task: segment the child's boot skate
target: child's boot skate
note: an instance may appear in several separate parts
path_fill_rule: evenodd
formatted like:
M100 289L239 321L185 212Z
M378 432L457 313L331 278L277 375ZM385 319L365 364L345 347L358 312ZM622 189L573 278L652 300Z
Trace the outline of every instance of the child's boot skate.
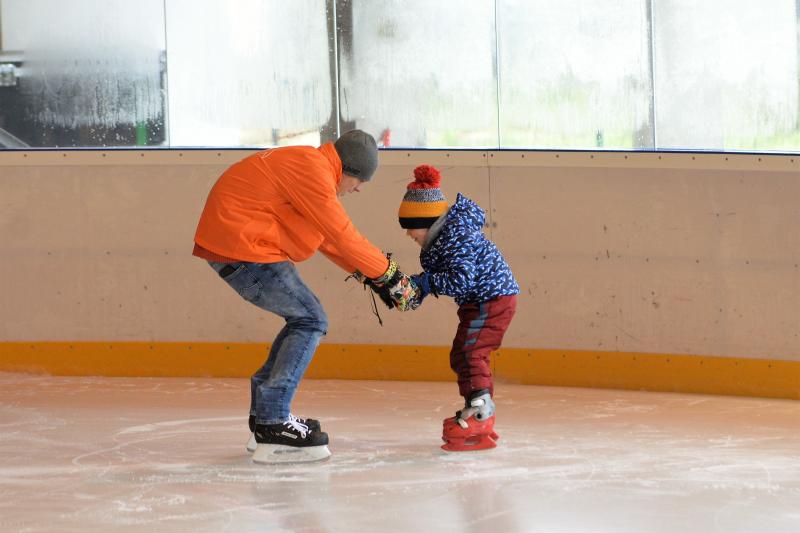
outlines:
M257 444L254 433L256 424L254 415L249 415L248 423L251 434L250 438L246 446L247 452L252 453L256 450ZM321 425L319 421L311 418L305 419L299 418L289 413L289 419L300 423L307 426L310 431L321 431Z
M296 419L290 419L282 423L262 425L256 423L254 435L257 445L252 457L253 462L267 464L280 463L317 461L327 459L331 454L328 448L328 435L320 431L312 431L304 424L299 423Z
M500 438L493 429L495 418L495 406L487 388L471 393L465 409L457 412L455 416L444 420L442 438L445 443L441 448L446 451L472 451L490 449L496 447L496 441Z

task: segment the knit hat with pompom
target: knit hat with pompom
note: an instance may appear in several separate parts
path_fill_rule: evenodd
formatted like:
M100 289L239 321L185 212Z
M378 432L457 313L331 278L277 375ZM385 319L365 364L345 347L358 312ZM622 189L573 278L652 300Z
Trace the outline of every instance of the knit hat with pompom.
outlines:
M414 169L415 180L407 185L407 189L399 209L399 223L403 229L426 229L431 227L438 218L448 210L448 205L439 186L441 177L440 172L431 165L421 165Z

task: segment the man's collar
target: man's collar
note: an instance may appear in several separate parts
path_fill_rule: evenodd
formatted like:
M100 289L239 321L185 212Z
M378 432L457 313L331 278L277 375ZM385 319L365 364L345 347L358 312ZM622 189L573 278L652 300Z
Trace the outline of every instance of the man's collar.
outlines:
M342 174L342 165L341 160L332 142L328 142L317 148L328 161L331 165L335 175L335 184L338 185L341 180Z

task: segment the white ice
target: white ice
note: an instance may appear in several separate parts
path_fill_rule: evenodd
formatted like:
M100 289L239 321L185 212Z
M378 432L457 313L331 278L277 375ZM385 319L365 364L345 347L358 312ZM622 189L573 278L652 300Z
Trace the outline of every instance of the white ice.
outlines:
M539 387L496 384L498 449L451 455L440 450L441 420L455 411L459 402L453 383L334 381L304 381L294 403L295 415L319 418L330 435L333 456L324 463L274 466L254 465L244 448L249 436L247 425L248 380L232 379L71 378L0 374L0 531L169 531L433 532L800 532L800 401Z

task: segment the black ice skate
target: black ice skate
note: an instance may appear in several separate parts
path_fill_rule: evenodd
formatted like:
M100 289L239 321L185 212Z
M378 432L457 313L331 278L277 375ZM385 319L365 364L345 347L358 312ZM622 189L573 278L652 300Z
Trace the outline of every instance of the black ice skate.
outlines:
M289 413L289 419L307 426L310 431L321 431L321 425L319 421L311 418L305 419L296 417ZM254 415L250 415L248 421L251 434L250 438L246 446L247 451L252 454L255 450L257 445L254 434L255 430L256 420Z
M331 455L327 445L329 441L327 433L319 431L312 431L304 424L299 423L293 418L283 423L263 425L256 424L254 434L257 445L252 457L254 462L266 464L316 461L327 459Z

